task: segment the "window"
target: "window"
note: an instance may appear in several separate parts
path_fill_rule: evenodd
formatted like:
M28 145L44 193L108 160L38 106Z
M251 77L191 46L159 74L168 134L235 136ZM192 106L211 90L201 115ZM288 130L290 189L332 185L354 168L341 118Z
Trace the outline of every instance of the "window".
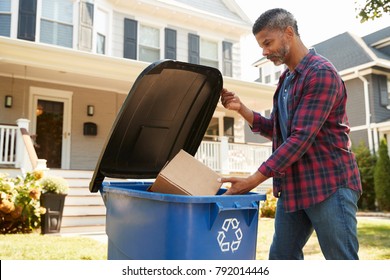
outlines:
M258 82L262 83L263 81L263 76L262 71L263 73L262 69L263 70L260 66L259 69L259 77Z
M40 41L44 43L52 44L72 48L73 46L73 2L65 0L42 0L42 11L40 31Z
M270 84L271 82L271 75L266 75L265 78L265 82L266 84Z
M11 0L2 0L4 1L0 1L0 36L3 36L10 37L11 21Z
M123 54L124 58L135 59L133 60L137 59L137 27L138 25L137 21L131 19L125 18L124 21L124 44L123 49L124 47L124 52Z
M139 60L148 62L152 62L156 61L160 59L160 30L156 28L144 25L140 25L139 34Z
M224 136L230 137L229 138L229 142L234 142L234 118L232 117L225 117L223 118L224 124Z
M37 0L20 0L19 2L18 25L18 33L17 38L20 39L24 40L35 41L36 29L36 20L37 4Z
M201 39L200 42L200 64L213 67L218 69L218 43L216 42L211 41L203 39Z
M106 42L107 28L108 24L107 23L107 17L108 19L107 13L99 9L98 8L96 15L97 19L96 20L96 29L97 33L96 42L96 53L103 54L107 53L106 52Z
M86 2L85 0L81 0L80 2L79 29L79 39L78 37L79 43L78 47L80 50L87 51L91 51L92 49L92 37L93 33L94 13L94 5L91 3Z
M195 64L199 64L199 52L200 52L199 48L199 44L200 38L198 35L189 33L188 36L188 62L191 63Z
M212 141L216 141L218 140L219 132L219 119L214 117L213 117L210 122L205 134L204 139L207 140Z
M281 75L281 71L277 71L276 73L275 71L275 80L277 83Z
M223 136L227 136L229 142L234 142L234 118L232 117L225 117L219 116L221 117L213 117L211 120L204 136L204 140L213 141L218 141L220 136L223 134Z
M234 76L233 75L233 71L232 66L233 66L232 55L232 48L233 44L229 42L223 42L223 75L230 77Z
M390 79L387 79L387 89L388 95L387 93L388 99L389 102L388 102L390 105ZM390 111L390 106L388 104L387 109L389 109Z
M175 30L167 28L165 30L165 58L168 59L176 59L176 51L177 47L176 44L177 38L177 34L176 30Z

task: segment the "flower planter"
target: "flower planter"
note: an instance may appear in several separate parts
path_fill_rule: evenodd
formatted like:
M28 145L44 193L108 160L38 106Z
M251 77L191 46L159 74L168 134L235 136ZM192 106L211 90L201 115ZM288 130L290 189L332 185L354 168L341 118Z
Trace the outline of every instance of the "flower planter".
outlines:
M45 193L40 196L40 202L42 207L46 208L46 213L41 216L41 234L59 233L60 231L63 213L64 205L66 194Z

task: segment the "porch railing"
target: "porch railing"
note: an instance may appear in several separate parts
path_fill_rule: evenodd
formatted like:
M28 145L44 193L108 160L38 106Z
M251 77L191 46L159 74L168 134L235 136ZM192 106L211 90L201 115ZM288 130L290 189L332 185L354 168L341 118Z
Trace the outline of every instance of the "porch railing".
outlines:
M47 170L46 163L46 159L38 159L33 145L32 140L28 132L29 120L25 119L17 119L17 125L4 124L0 124L0 165L6 165L12 167L20 168L24 172L37 169L42 170Z
M203 140L195 156L200 161L212 169L223 174L240 173L252 173L257 170L261 163L267 159L271 155L272 151L271 146L265 145L230 143L228 143L227 137L221 137L220 142L204 141Z
M227 137L221 137L218 142L212 141L202 141L195 156L199 160L207 166L214 170L223 174L240 173L253 173L259 166L263 162L271 155L271 147L266 145L245 144L233 143L229 143ZM28 130L28 120L18 120L18 125L0 125L0 163L27 170L32 168L35 169L38 163L39 168L46 168L46 166L42 167L46 160L37 159L36 154L33 158L31 152L33 149L28 141L23 141L23 137L28 138L28 134L21 132Z
M16 125L2 125L4 124L0 125L0 164L11 165L11 166L15 165L16 161L16 143L18 126Z

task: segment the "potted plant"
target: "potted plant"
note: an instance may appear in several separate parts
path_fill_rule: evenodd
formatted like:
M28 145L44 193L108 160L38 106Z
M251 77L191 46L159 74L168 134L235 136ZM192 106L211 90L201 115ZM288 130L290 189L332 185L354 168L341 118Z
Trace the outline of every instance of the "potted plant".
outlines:
M46 209L45 214L41 215L41 234L54 233L59 233L60 231L63 213L65 198L67 195L69 187L68 182L64 178L55 176L46 176L41 179L42 193L40 199L41 206Z

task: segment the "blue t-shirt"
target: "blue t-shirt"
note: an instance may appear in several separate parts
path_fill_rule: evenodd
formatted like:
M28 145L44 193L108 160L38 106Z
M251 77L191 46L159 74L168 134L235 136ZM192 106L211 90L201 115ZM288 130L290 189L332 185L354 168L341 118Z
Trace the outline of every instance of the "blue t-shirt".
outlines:
M289 72L288 72L280 88L278 99L278 112L280 127L282 135L284 142L287 138L287 125L288 113L287 106L288 98L288 94L290 90L292 80L294 75Z

